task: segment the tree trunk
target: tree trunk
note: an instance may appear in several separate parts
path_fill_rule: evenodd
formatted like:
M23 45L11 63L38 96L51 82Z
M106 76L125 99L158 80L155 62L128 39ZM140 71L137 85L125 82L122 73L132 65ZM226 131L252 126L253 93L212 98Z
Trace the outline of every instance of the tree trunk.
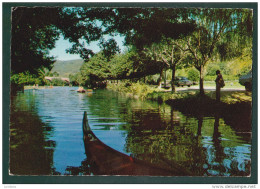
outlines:
M160 73L160 77L159 77L158 81L157 85L158 83L158 88L161 88L161 84L163 72L163 68Z
M197 136L201 136L201 130L203 123L203 117L199 115L197 119L198 119L198 123Z
M166 73L167 69L165 69L164 74L164 87L166 88L167 87L166 84Z
M205 93L204 92L204 85L203 87L204 81L204 67L205 66L201 65L200 70L200 94L202 97Z
M175 76L176 66L174 63L172 66L172 74L171 85L172 91L170 92L174 93L175 91L175 86L174 81L175 83Z

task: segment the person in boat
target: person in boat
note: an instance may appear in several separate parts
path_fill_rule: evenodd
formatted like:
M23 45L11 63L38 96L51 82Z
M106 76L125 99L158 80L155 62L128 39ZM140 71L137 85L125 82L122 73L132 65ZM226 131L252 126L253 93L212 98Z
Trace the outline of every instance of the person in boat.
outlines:
M225 85L224 80L220 72L220 70L217 70L216 73L217 76L215 81L216 83L216 101L219 102L220 102L220 89L224 87Z
M78 92L85 92L84 88L83 87L79 87L77 91Z

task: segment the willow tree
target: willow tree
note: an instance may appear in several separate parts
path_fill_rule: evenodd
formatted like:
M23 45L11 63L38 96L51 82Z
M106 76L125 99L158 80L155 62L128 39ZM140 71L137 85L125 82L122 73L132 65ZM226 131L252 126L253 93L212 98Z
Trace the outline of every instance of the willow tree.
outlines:
M208 62L213 60L213 58L217 56L219 52L215 49L227 35L233 36L238 32L247 29L248 32L252 31L252 16L250 16L253 12L249 9L194 9L193 13L189 16L197 23L197 28L191 35L186 38L187 48L190 53L190 62L200 73L200 94L204 96L204 89L203 85L205 66ZM241 35L247 35L247 32L242 33L240 32ZM228 43L232 43L232 41L227 41ZM246 15L247 19L243 19ZM243 36L240 37L243 38Z

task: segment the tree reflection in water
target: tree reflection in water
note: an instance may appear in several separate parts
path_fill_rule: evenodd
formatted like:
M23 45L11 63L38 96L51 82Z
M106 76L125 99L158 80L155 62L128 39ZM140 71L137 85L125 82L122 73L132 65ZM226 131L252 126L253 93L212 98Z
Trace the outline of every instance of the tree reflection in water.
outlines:
M197 114L195 118L191 115L184 115L176 110L167 106L159 106L157 110L145 110L136 109L132 111L131 120L127 120L133 125L128 130L126 145L126 151L131 153L133 157L151 162L152 163L167 166L172 166L178 164L198 175L238 176L250 174L250 146L243 145L246 142L243 137L236 135L236 131L230 126L225 124L223 118L216 114L215 117L205 117ZM236 152L240 147L242 151L239 156Z
M38 116L38 115L34 113L35 110L33 97L32 95L29 101L23 98L24 96L18 93L17 96L12 96L10 112L10 174L15 175L59 175L52 166L53 164L53 155L54 149L56 145L55 141L48 140L48 136L52 131L54 129L47 124L42 122Z
M90 162L87 157L86 159L82 161L81 166L77 167L78 166L67 166L65 173L65 175L93 175L94 169L93 171L94 167L89 165L91 164Z

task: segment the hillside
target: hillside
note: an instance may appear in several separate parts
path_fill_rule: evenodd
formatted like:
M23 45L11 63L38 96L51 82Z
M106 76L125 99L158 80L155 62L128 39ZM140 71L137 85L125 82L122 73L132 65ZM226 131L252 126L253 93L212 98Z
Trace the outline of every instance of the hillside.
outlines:
M84 62L82 59L79 59L75 60L61 61L59 60L55 62L53 67L51 71L52 73L56 71L57 72L58 72L60 77L69 77L70 74L74 74L78 72L79 72L81 66L82 66Z

